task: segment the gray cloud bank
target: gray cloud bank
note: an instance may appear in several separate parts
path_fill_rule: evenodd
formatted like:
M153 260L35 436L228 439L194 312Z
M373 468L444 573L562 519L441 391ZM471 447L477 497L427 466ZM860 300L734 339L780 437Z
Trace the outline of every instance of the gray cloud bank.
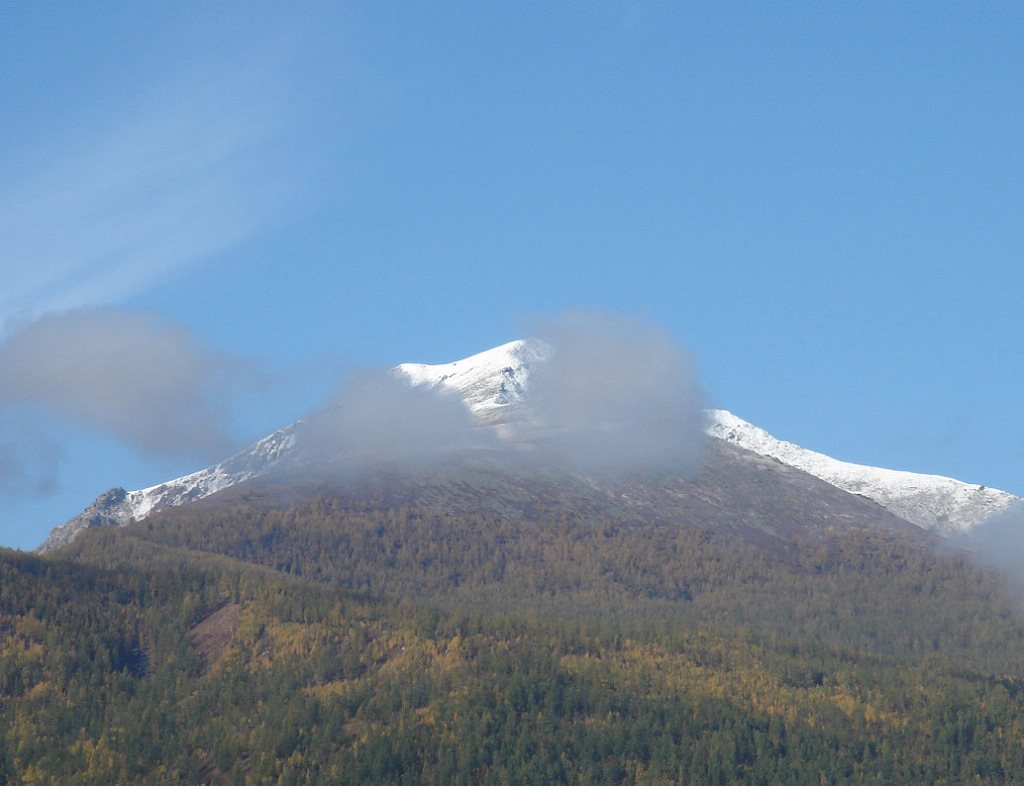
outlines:
M49 315L14 330L0 346L0 408L7 416L7 435L12 433L12 417L18 408L30 407L112 436L147 454L220 458L229 446L222 403L227 383L227 361L201 349L187 330L167 323L148 313L106 309L96 309Z
M704 399L692 357L667 332L633 319L603 313L577 311L540 323L536 334L551 347L550 357L531 377L527 417L540 453L583 469L622 469L689 468L699 463L705 441Z

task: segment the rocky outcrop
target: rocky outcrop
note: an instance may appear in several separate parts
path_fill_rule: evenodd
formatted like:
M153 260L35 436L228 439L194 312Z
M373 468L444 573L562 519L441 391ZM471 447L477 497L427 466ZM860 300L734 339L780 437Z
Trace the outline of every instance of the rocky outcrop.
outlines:
M55 528L44 543L39 547L38 552L50 551L71 542L80 532L90 527L103 526L125 526L134 520L133 509L128 497L128 493L123 487L115 487L102 494L85 510L64 524Z

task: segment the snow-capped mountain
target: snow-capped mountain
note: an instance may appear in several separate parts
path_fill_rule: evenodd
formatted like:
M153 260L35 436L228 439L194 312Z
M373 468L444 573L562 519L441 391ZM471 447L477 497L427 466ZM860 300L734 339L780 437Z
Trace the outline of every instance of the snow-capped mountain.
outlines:
M707 431L708 435L803 471L845 491L869 498L893 514L921 527L944 535L964 532L1021 500L1007 492L940 476L885 469L844 462L781 440L725 410L708 410ZM404 364L396 368L414 383L445 386L459 392L475 412L499 419L506 406L523 403L528 387L531 367L549 357L548 347L538 340L514 342L454 363L437 365Z
M707 435L807 473L842 490L868 498L895 515L918 526L944 535L965 532L989 517L1023 500L1005 492L944 477L870 467L844 462L778 439L724 410L708 410ZM274 433L227 460L207 469L148 488L132 491L116 488L100 496L87 510L54 530L39 550L46 551L70 542L83 528L100 525L121 526L167 508L193 501L269 472L294 458L300 424L294 424ZM396 367L393 373L416 386L439 387L457 392L482 425L500 428L527 404L531 372L548 359L551 349L538 340L515 341L449 364L430 365L406 363Z

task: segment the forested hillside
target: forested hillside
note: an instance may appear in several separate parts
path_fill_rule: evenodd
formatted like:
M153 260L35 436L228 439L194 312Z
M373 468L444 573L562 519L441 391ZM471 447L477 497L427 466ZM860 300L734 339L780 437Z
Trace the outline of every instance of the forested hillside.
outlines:
M491 513L446 516L436 510L368 505L325 495L274 505L235 502L175 511L126 528L89 530L60 554L42 557L4 551L0 565L0 771L8 783L846 783L1007 783L1024 771L1024 630L996 578L904 534L851 529L769 550L733 535L691 527L566 515L516 519Z
M819 642L917 658L933 652L993 671L1012 671L1021 662L1023 635L995 578L978 573L965 559L953 553L941 557L932 543L912 533L859 528L816 533L811 540L772 540L767 547L738 534L682 524L624 518L618 507L576 509L555 504L536 515L503 512L420 508L357 496L319 496L285 505L259 503L256 499L179 508L125 529L131 536L157 543L220 554L353 591L413 599L447 609L610 622L638 620L740 627L759 637L812 637Z

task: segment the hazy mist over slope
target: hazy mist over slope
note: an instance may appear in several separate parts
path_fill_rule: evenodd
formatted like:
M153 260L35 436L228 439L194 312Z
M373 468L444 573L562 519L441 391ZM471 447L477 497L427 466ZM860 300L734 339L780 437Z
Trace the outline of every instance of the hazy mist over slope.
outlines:
M994 569L1008 579L1015 593L1018 603L1024 603L1024 502L1019 502L996 514L953 541L955 545L962 547L976 565L982 568Z

